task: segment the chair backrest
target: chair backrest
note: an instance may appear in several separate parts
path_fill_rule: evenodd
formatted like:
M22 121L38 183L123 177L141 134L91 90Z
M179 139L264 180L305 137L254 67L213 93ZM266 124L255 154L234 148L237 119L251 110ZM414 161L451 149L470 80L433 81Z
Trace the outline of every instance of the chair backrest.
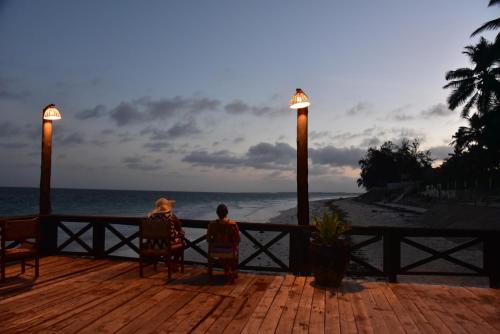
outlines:
M175 236L175 226L171 221L167 220L158 220L152 221L149 219L145 219L140 221L140 237L144 239L153 240L164 240L169 243Z
M235 237L238 232L236 225L232 224L223 223L215 222L211 222L209 225L207 237L208 242L214 245L221 246L233 246L239 244Z
M23 241L27 239L38 239L38 218L32 219L14 220L6 221L2 222L2 239L6 241Z

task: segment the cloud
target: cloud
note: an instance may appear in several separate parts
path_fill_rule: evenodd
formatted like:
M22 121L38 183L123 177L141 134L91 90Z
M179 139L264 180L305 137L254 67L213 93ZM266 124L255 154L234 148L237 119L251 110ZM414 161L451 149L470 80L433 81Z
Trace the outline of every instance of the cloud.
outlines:
M363 139L360 145L362 147L373 147L377 146L381 144L381 140L379 138L375 137L370 137L372 138L367 138Z
M109 116L115 121L118 126L122 126L146 122L151 122L169 119L178 114L185 113L198 113L204 111L212 111L217 109L221 104L220 100L201 97L190 97L176 96L171 98L165 98L154 100L148 97L142 97L129 102L124 101L110 111Z
M425 110L421 111L420 115L426 118L442 117L454 115L454 112L448 108L445 104L441 103L440 103L433 106L432 106Z
M268 143L262 142L256 145L251 146L245 154L239 156L226 150L221 150L213 152L209 152L205 150L200 150L189 153L182 160L196 166L230 169L246 167L251 167L257 169L283 171L295 171L296 167L296 149L286 143ZM317 166L324 166L329 168L348 167L352 167L357 168L359 160L363 157L366 152L362 149L354 147L346 148L337 148L332 146L328 146L323 148L309 150L309 155L318 172L325 169Z
M65 130L59 129L54 134L54 138L60 146L68 146L84 144L86 143L86 139L85 138L82 134L78 132L73 132L69 133Z
M190 120L177 123L167 130L150 127L148 127L140 131L140 135L150 134L150 140L160 140L173 139L175 138L189 136L201 133L202 131L198 128L194 119L190 119Z
M330 145L322 148L315 149L313 148L309 150L309 154L313 163L321 165L340 166L358 167L358 161L365 155L366 151L356 147L344 148L338 148Z
M131 156L123 158L122 161L127 168L136 170L145 171L153 171L161 169L163 166L163 159L157 159L150 161L147 156L141 155L134 155L136 156Z
M185 136L189 136L195 134L201 133L201 131L196 125L195 121L191 119L191 121L184 122L180 122L171 127L167 132L168 135L174 138Z
M232 114L241 114L247 112L251 110L250 106L240 100L234 100L234 101L227 104L226 104L224 108L227 113Z
M222 150L211 153L204 151L195 151L188 154L182 159L182 161L190 163L195 166L211 167L220 168L234 168L240 166L244 164L244 159L239 157L233 156L229 151L225 150Z
M451 146L446 146L442 145L444 146L438 146L432 147L428 150L431 152L431 156L433 159L437 159L441 160L447 158L449 154L453 153L453 147Z
M358 102L358 103L351 107L346 110L346 115L349 116L354 116L363 114L367 114L371 112L372 105L370 103L364 102Z
M152 152L160 152L163 150L170 148L171 146L169 143L158 141L154 142L149 142L144 144L143 147L148 149Z
M195 113L196 112L216 110L221 103L219 100L200 97L188 97L176 96L172 98L165 98L158 100L151 100L148 98L139 99L137 104L145 106L145 114L152 120L164 120L179 112L183 111Z
M384 119L391 119L397 121L407 121L411 120L415 118L415 116L407 113L408 109L410 109L411 105L410 104L406 104L396 108L394 110L390 111L386 118Z
M296 153L295 149L285 143L260 143L250 147L244 155L238 156L226 150L221 150L210 153L204 150L195 151L190 153L183 158L183 161L190 163L195 166L199 166L230 169L238 167L252 167L258 169L287 170L292 168L291 163L295 161Z
M229 103L224 106L224 110L229 114L237 115L242 114L248 113L257 116L268 115L273 116L277 116L288 112L288 109L285 107L281 108L277 108L266 106L252 106L238 99Z
M244 137L240 136L241 137L237 137L233 139L233 143L235 143L235 144L243 142L245 139Z
M126 102L121 102L118 106L112 109L110 113L110 117L115 121L118 126L122 126L137 122L138 121L143 121L146 119L145 114L139 111L137 107L130 103Z
M284 166L289 164L296 159L296 149L287 144L278 142L274 144L266 143L263 142L251 147L246 154L246 159L251 166L258 168L273 168L279 166Z
M76 119L84 120L92 118L98 118L104 116L106 112L106 108L105 106L100 104L100 105L95 106L94 108L88 109L83 110L75 114Z

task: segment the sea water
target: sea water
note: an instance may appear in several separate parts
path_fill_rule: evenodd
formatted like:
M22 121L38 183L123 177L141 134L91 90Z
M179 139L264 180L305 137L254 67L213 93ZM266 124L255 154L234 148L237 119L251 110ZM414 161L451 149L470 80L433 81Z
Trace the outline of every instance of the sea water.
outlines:
M271 218L277 216L280 212L296 206L296 193L287 192L267 193L235 193L201 192L159 191L110 190L76 189L66 189L54 188L52 192L52 212L56 214L123 216L145 217L154 206L155 201L161 197L177 200L173 211L179 218L210 220L216 218L215 211L218 204L223 203L228 206L231 218L238 221L261 222L267 222ZM34 214L38 212L38 201L39 193L38 188L22 188L0 187L0 216ZM349 196L345 193L323 193L311 192L309 196L310 201L335 198Z
M272 218L278 216L281 212L296 207L296 193L230 193L208 192L149 191L69 189L57 189L52 189L52 212L55 214L146 217L149 211L153 209L155 201L161 197L177 200L173 211L180 219L191 219L212 220L216 218L215 210L218 204L223 203L228 206L230 218L240 222L267 222ZM0 187L0 216L34 214L38 213L38 202L39 192L37 188L14 188ZM287 264L289 243L287 235L272 246L269 250L283 262ZM339 198L353 195L344 193L313 193L308 194L310 201ZM240 246L240 259L244 259L256 250L256 246L246 238L242 238ZM261 233L257 231L250 231L251 235L263 245L280 232L271 232ZM264 255L260 255L248 264L253 265L271 267L276 265L271 259ZM119 238L107 229L105 235L105 248L109 249L120 242ZM189 240L194 240L204 235L206 231L202 229L190 228L185 228L186 236ZM126 237L130 236L137 231L137 227L114 224L115 228ZM123 246L111 254L132 257L138 256L131 248ZM206 261L203 256L191 249L186 249L186 259L201 262ZM83 227L82 223L72 222L64 222L65 226L76 233ZM90 247L92 243L92 229L79 236ZM78 243L74 242L63 248L68 251L85 251ZM58 236L58 245L63 244L69 237L64 231L59 229ZM206 241L197 245L207 252ZM138 240L134 239L132 243L138 246Z

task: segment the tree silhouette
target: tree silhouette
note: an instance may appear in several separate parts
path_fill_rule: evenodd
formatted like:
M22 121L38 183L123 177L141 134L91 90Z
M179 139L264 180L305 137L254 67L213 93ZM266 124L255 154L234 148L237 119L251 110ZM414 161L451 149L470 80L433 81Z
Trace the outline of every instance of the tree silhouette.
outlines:
M468 56L470 61L474 66L473 68L461 68L447 72L445 77L448 82L443 88L452 88L452 92L447 99L449 108L453 110L463 104L462 117L467 118L471 109L475 106L479 113L485 114L497 106L500 99L500 85L499 78L500 74L499 61L499 48L482 37L478 44L466 46L463 53Z
M425 172L430 169L432 160L429 151L419 151L419 142L415 140L411 142L405 138L399 146L389 141L385 142L378 148L369 148L365 157L358 162L361 168L360 178L357 181L359 187L363 186L368 190L375 187L384 187L387 183L405 181L416 181L421 180Z
M492 30L500 28L500 17L496 19L492 20L485 23L471 34L471 37L475 37L474 36L487 30ZM489 5L488 3L489 8L491 6L500 4L500 0L490 0Z

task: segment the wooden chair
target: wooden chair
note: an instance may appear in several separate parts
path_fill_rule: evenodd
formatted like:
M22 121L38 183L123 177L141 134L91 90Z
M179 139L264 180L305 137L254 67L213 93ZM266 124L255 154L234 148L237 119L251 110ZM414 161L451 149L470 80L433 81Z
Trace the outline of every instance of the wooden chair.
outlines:
M175 241L176 233L174 225L167 221L159 221L151 222L146 219L140 222L140 234L139 238L140 242L139 253L140 276L143 277L143 269L147 264L147 262L152 260L154 262L155 270L157 269L157 262L163 258L168 269L168 280L171 280L172 264L178 265L178 263L173 261L172 257L177 257L180 261L181 272L184 273L184 242Z
M33 219L29 219L5 221L0 221L0 248L0 280L5 281L5 271L7 262L20 261L22 273L25 273L25 267L27 266L34 267L35 280L39 275L39 229L38 218ZM6 242L12 242L19 243L20 247L6 248ZM26 263L24 260L34 258L34 264Z
M236 225L216 222L211 222L208 227L207 235L208 249L208 274L212 275L213 263L218 262L224 266L226 275L231 270L230 279L232 283L237 276L237 272L239 251L239 240L235 239L238 233L238 229Z

